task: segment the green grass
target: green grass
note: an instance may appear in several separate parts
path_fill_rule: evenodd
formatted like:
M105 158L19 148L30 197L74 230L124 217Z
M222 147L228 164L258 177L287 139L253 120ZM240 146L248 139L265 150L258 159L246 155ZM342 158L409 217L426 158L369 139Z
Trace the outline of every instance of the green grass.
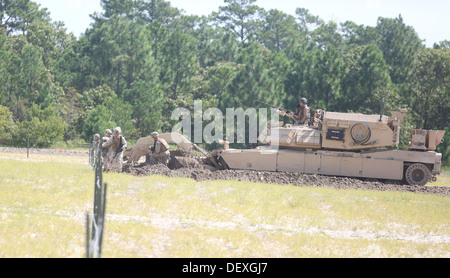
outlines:
M155 176L141 177L115 173L105 173L104 180L108 185L105 231L103 245L103 257L273 257L450 257L450 239L449 220L450 198L446 197L405 192L388 192L324 188L227 181L197 182L191 179ZM94 175L87 163L88 157L32 155L28 158L15 154L0 153L0 257L85 257L85 211L92 213Z

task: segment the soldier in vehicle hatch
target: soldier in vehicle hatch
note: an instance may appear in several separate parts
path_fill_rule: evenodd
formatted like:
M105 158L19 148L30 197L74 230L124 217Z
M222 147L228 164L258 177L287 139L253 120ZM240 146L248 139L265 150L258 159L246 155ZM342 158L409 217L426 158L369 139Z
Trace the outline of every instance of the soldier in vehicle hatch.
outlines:
M294 120L296 124L308 124L308 123L310 120L310 108L308 107L306 98L301 98L298 106L297 107L295 114L292 115Z
M295 113L293 112L288 113L286 110L278 110L278 112L281 116L285 116L290 118L294 120L295 124L308 124L310 120L310 108L308 107L306 98L301 98Z

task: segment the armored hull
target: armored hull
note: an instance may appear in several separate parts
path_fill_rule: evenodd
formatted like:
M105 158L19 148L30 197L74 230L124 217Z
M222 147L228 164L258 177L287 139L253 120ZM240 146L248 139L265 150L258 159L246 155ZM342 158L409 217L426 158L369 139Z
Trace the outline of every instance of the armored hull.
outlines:
M405 178L410 185L423 185L432 180L433 176L440 174L441 170L441 154L432 151L426 152L416 152L397 150L371 151L360 153L339 151L321 150L300 150L280 149L260 148L251 150L236 150L230 149L222 152L222 157L230 169L236 169L281 172L297 172L301 173L374 179L395 180L401 181ZM407 169L414 164L412 172L409 178L404 176ZM416 165L415 164L425 165L425 168Z

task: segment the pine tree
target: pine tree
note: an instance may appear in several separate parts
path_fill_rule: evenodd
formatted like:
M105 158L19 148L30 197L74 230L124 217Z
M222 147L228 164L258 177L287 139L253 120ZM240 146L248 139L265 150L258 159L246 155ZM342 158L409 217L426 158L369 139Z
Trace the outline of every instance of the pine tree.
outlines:
M401 95L407 104L411 103L410 93L417 84L413 77L413 73L417 63L417 54L419 50L423 48L422 42L413 28L406 25L403 21L403 19L400 14L399 17L394 19L382 18L381 16L378 20L376 28L380 36L380 39L378 44L383 54L384 59L389 67L389 71L392 82L398 86Z
M223 0L228 5L219 7L219 12L213 14L217 21L219 26L224 28L233 32L236 38L241 42L245 42L252 41L255 33L258 27L261 22L261 14L263 10L255 4L256 0Z

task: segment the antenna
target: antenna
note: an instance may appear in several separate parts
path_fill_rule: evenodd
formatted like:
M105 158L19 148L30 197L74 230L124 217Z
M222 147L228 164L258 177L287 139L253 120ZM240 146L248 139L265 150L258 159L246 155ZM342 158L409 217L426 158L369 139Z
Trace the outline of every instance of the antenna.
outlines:
M386 89L384 89L382 96L380 111L380 117L379 122L382 122L382 118L384 113L385 108L386 96Z

